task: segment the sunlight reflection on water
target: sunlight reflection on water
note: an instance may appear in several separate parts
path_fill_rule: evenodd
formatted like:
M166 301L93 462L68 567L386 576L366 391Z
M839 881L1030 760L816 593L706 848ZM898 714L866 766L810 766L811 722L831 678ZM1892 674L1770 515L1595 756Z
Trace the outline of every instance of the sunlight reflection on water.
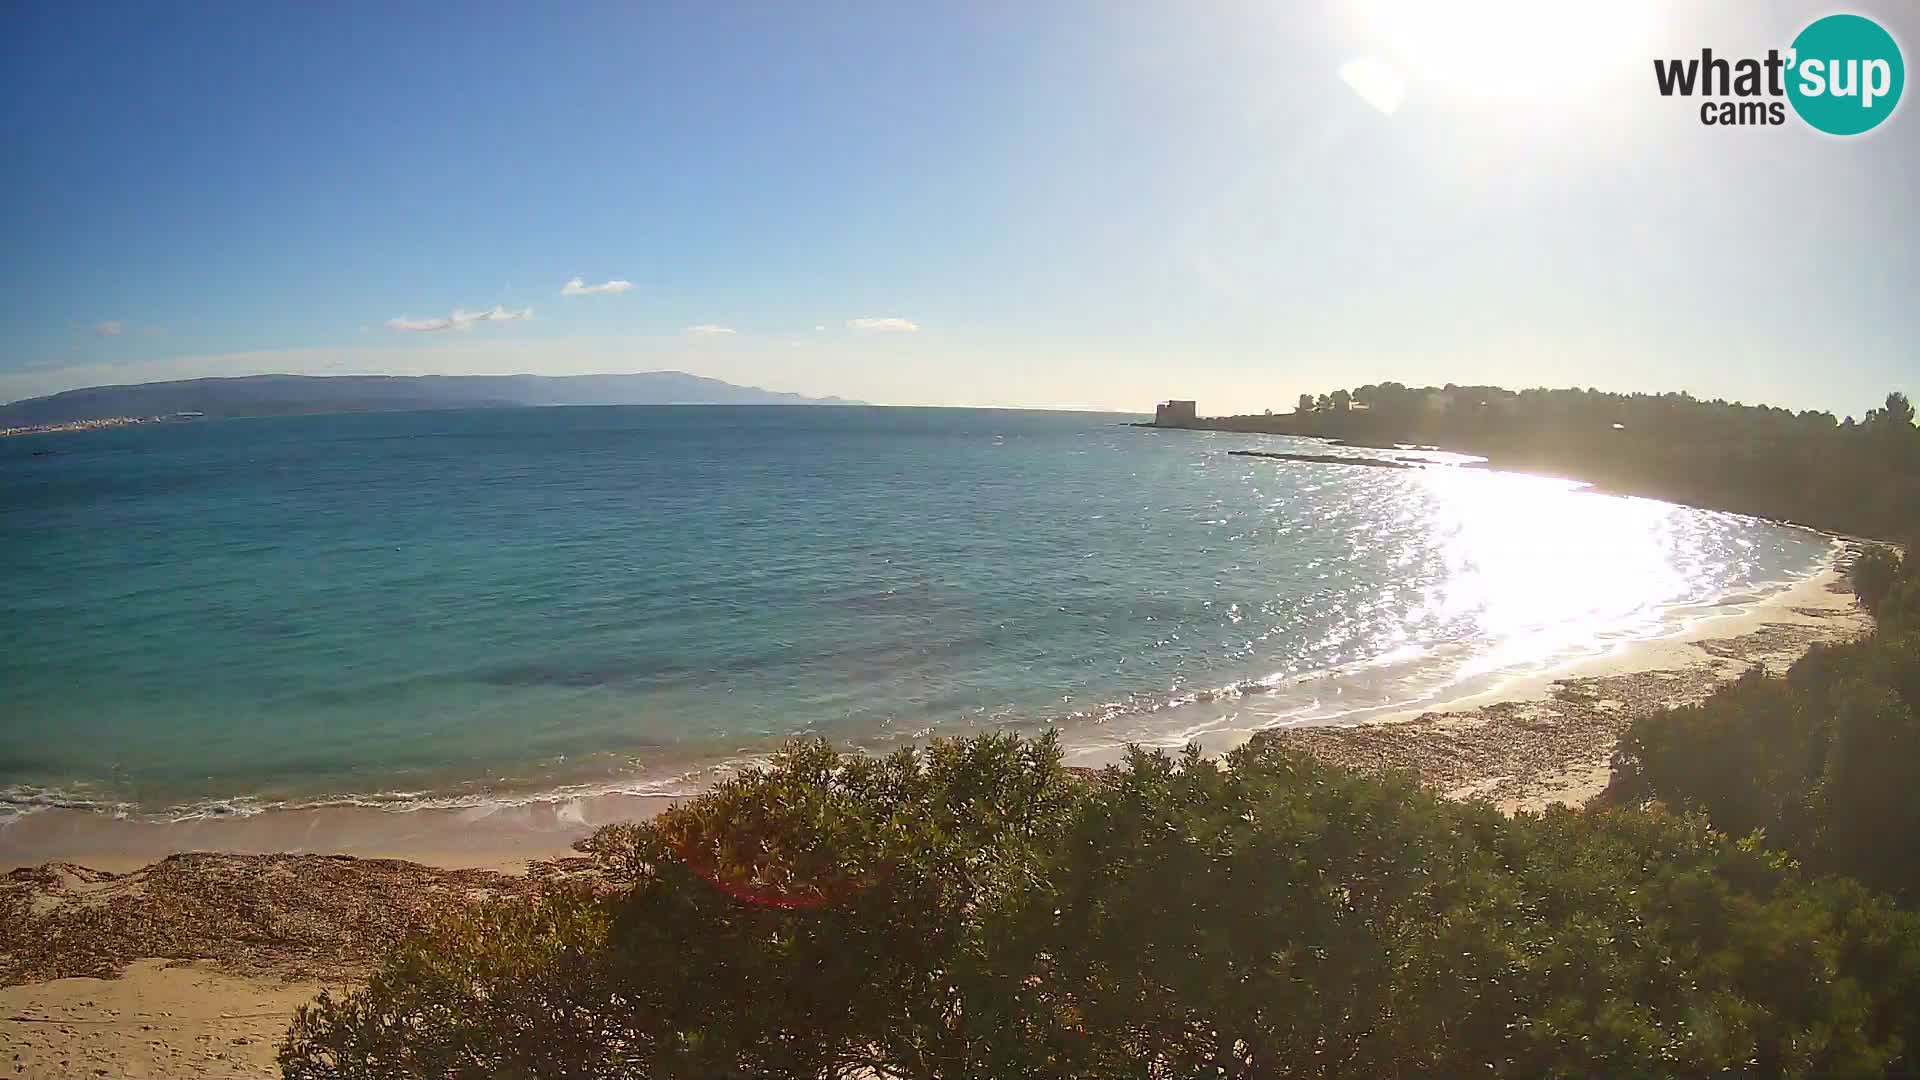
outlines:
M1469 615L1492 645L1462 668L1463 677L1551 657L1598 635L1619 632L1651 617L1660 605L1700 595L1706 584L1701 543L1709 538L1701 515L1649 500L1596 495L1569 481L1472 470L1438 470L1420 473L1446 574L1427 596L1443 615Z

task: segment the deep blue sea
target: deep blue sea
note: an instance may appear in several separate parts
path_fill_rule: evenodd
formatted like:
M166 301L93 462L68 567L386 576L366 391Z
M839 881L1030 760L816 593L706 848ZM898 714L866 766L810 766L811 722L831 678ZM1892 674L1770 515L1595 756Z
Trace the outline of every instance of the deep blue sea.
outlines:
M523 797L558 790L663 790L690 783L714 763L758 756L801 732L876 751L938 733L1057 724L1069 744L1115 732L1170 744L1256 700L1263 722L1312 722L1420 700L1673 628L1708 609L1805 575L1828 550L1821 536L1732 516L1580 491L1577 485L1461 467L1446 454L1430 470L1400 471L1228 457L1237 448L1328 451L1307 439L1132 429L1108 414L809 407L534 408L235 420L0 439L0 792L13 811L54 802L171 816L337 800L414 803Z

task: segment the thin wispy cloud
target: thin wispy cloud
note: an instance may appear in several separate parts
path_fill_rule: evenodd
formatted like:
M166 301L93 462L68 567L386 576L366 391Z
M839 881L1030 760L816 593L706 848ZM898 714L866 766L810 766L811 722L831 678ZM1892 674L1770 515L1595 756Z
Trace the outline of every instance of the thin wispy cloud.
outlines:
M108 320L95 324L92 329L93 333L97 336L106 337L114 337L121 336L124 332L123 324L116 320Z
M896 317L864 317L847 320L846 325L849 329L859 332L903 332L908 333L917 332L920 328L917 324L908 319Z
M715 324L698 324L683 328L683 334L693 337L710 337L734 335L738 332L732 328Z
M587 285L581 277L576 277L566 282L561 291L561 296L618 295L632 288L632 282L621 279L614 279L599 284Z
M398 332L430 332L451 329L454 324L450 318L411 319L405 315L388 320L386 325L388 329Z
M474 312L458 309L448 316L422 319L415 319L403 316L388 320L385 325L389 330L397 332L435 332L451 330L465 331L477 323L523 321L531 318L534 310L530 307L514 310L497 305L488 311Z

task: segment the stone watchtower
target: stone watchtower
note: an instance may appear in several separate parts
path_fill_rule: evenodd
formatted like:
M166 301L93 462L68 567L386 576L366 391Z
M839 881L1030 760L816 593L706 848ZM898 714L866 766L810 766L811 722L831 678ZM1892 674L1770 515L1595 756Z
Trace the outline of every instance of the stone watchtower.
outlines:
M1184 427L1191 426L1197 421L1196 402L1191 400L1169 400L1156 406L1154 426L1171 427Z

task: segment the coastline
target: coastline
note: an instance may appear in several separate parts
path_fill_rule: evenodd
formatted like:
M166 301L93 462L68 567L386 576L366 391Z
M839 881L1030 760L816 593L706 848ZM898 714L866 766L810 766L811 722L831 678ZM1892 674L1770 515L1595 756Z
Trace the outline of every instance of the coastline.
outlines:
M1226 707L1185 733L1209 755L1219 755L1260 734L1294 743L1330 761L1355 769L1411 769L1443 794L1455 797L1487 796L1505 809L1536 809L1603 788L1606 758L1618 733L1632 717L1660 706L1696 702L1758 663L1780 672L1814 644L1863 636L1873 625L1846 583L1846 568L1868 542L1826 533L1830 550L1805 576L1756 598L1703 609L1659 634L1631 639L1532 671L1499 675L1451 688L1415 704L1360 707L1334 718L1292 722L1256 697L1238 703L1244 716ZM1134 732L1121 732L1108 742L1068 748L1068 764L1096 768L1120 760ZM1568 787L1565 774L1598 768L1600 783ZM1523 756L1516 742L1529 744Z
M1834 552L1816 573L1737 612L1706 616L1673 635L1637 642L1428 709L1402 711L1349 727L1292 728L1278 735L1327 761L1364 771L1410 769L1447 798L1487 798L1506 812L1539 811L1555 804L1578 806L1603 793L1609 778L1609 759L1619 736L1633 719L1658 709L1696 703L1755 668L1780 675L1814 645L1852 640L1872 631L1872 617L1858 606L1846 581L1846 568L1859 545L1836 540Z
M602 824L650 817L676 800L667 796L608 795L501 806L394 811L365 807L331 807L175 823L124 821L80 810L50 810L24 816L0 831L0 949L0 1041L14 1048L15 1074L270 1077L279 1039L295 1009L323 989L350 987L391 943L452 905L526 893L589 869L570 845ZM1704 616L1665 636L1626 642L1607 652L1424 706L1372 713L1358 722L1267 729L1327 761L1365 771L1408 769L1446 797L1489 799L1508 812L1587 802L1606 787L1610 751L1630 719L1653 709L1697 700L1756 666L1780 672L1816 642L1847 640L1872 628L1845 585L1845 568L1860 545L1835 538L1831 554L1803 580L1729 611ZM1212 754L1254 735L1252 728L1215 727L1202 742ZM1115 750L1074 749L1069 765L1097 765Z
M1171 747L1191 740L1217 755L1265 731L1351 768L1411 768L1450 795L1485 794L1506 807L1538 807L1570 780L1544 785L1543 770L1600 772L1614 735L1637 710L1703 697L1750 666L1747 654L1782 668L1814 642L1864 634L1871 624L1844 586L1844 568L1860 543L1833 536L1830 550L1808 575L1769 594L1703 613L1656 636L1629 639L1601 652L1522 674L1493 676L1447 687L1437 696L1296 722L1286 718L1286 698L1257 694L1203 699L1183 716L1156 710L1124 723L1085 727L1065 746L1068 765L1093 769L1121 759L1129 742ZM686 795L608 791L531 797L467 805L406 808L334 804L167 821L56 806L37 809L0 823L0 873L57 861L125 874L176 853L194 851L249 855L289 853L404 860L447 869L485 868L519 873L528 863L569 857L573 843L607 824L649 818ZM1785 642L1744 640L1768 627ZM1591 782L1565 788L1571 794L1591 788Z

